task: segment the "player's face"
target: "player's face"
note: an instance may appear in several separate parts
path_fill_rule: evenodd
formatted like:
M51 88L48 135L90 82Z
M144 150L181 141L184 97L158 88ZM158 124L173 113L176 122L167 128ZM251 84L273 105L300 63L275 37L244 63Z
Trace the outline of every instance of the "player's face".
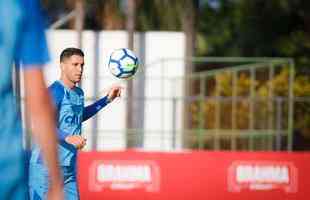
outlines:
M61 63L62 67L62 72L66 79L74 84L80 82L82 76L84 64L84 58L80 56L76 55L71 56L71 57L66 59Z

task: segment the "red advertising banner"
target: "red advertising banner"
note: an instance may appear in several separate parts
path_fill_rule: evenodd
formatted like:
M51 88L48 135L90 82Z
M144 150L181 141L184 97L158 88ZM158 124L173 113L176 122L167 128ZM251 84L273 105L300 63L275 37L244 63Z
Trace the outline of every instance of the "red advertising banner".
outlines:
M204 152L200 151L177 153L125 151L123 152L81 152L78 157L78 179L81 197L82 200L90 200L103 199L114 200L123 199L146 200L172 200L174 199L183 200L245 200L249 199L254 200L268 199L277 200L305 200L310 198L310 153L286 153L264 152Z

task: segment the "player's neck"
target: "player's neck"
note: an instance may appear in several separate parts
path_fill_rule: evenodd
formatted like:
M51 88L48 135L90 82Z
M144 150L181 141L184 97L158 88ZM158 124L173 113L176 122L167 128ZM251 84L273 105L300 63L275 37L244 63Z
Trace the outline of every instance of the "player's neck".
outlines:
M63 77L60 78L60 79L65 86L71 89L72 89L77 85L75 83Z

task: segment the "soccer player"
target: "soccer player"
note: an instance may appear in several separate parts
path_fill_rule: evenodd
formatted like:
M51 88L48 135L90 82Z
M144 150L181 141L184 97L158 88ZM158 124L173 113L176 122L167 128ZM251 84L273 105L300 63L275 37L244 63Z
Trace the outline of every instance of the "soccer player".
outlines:
M54 104L56 108L58 124L58 139L59 143L58 148L59 156L59 160L63 174L64 180L64 195L66 200L79 200L79 195L76 180L76 162L77 150L82 148L86 143L86 139L81 136L81 132L82 122L93 116L100 110L115 99L115 98L120 96L122 88L118 86L113 86L108 90L108 94L91 105L84 107L84 94L82 89L77 86L81 79L84 65L84 54L81 49L73 48L67 48L61 53L60 58L61 75L60 80L55 81L49 88ZM30 189L31 193L36 193L43 200L47 190L48 178L45 167L42 162L39 148L34 148L32 152L30 168Z
M63 199L62 188L63 183L58 165L57 156L56 129L54 117L54 110L45 85L42 71L42 67L48 60L48 54L41 11L40 6L37 0L0 0L0 71L0 112L2 116L0 123L0 200L21 200L28 199L27 178L27 169L25 159L25 152L22 146L22 133L21 118L18 114L16 100L13 93L12 78L12 73L13 63L19 64L20 62L24 71L26 106L29 110L31 119L37 124L33 131L33 135L37 142L41 147L44 160L48 168L50 178L49 193L48 200L55 200Z

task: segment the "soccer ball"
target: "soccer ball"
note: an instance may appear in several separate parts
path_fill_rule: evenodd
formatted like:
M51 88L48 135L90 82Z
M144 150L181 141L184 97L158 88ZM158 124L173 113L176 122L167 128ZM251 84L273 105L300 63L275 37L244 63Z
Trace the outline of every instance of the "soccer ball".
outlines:
M111 73L118 78L122 78L123 79L128 78L134 75L138 69L139 61L137 57L132 51L126 48L120 48L122 49L117 49L112 52L109 59L108 67Z

